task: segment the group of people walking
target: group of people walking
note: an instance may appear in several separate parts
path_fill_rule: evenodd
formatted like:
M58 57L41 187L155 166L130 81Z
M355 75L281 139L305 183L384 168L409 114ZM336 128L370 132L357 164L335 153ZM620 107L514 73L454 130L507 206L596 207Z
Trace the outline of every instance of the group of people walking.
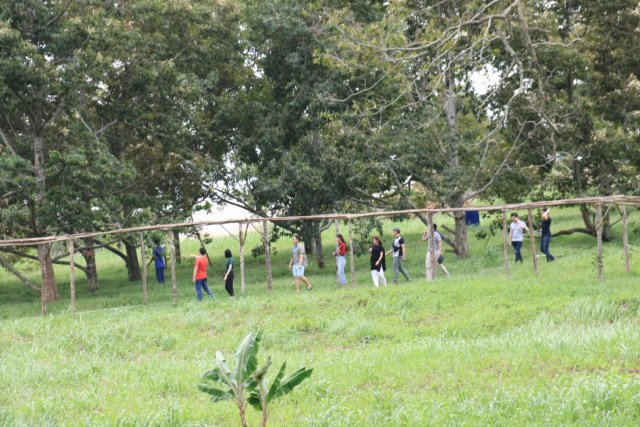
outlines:
M385 277L386 263L386 257L392 254L393 266L393 283L398 283L400 274L409 282L413 280L402 264L407 258L407 251L404 238L399 227L394 227L392 231L393 241L390 249L386 252L380 236L374 236L369 250L370 256L370 267L372 280L375 287L386 286L387 282ZM293 237L293 247L288 267L294 278L296 292L300 292L300 284L304 283L307 291L311 291L313 287L305 275L305 271L308 261L304 245L301 241L301 237L297 235ZM202 301L203 291L211 298L215 297L207 283L208 278L207 269L210 264L205 248L200 248L194 264L193 278L197 299ZM517 213L512 213L509 231L509 238L514 250L516 263L524 261L521 252L525 232L530 231L524 222L520 220ZM343 235L338 233L336 237L336 248L332 255L336 258L337 270L337 281L342 286L347 286L347 278L345 273L347 245ZM551 262L556 259L550 252L549 248L551 240L551 219L550 210L546 208L542 210L541 237L541 252L545 254L547 261ZM167 266L164 247L156 242L151 262L155 262L156 276L158 283L165 283L164 272ZM451 277L449 271L445 266L441 235L433 224L433 238L435 261L438 267L446 277ZM225 289L230 297L234 297L233 283L234 279L234 261L230 249L225 249L224 254L226 260L224 277ZM429 245L427 242L427 252L425 258L425 271L432 269L432 260L429 254ZM429 241L429 229L422 234L422 241Z
M208 266L211 264L206 251L203 247L198 250L199 255L195 258L193 274L193 280L197 299L202 302L203 296L203 290L210 298L214 298L214 294L208 286ZM157 283L161 284L165 283L164 273L167 267L165 248L157 242L152 253L153 257L149 264L155 263ZM226 260L224 277L225 289L230 297L234 297L233 280L234 282L234 260L230 249L225 249L224 254Z

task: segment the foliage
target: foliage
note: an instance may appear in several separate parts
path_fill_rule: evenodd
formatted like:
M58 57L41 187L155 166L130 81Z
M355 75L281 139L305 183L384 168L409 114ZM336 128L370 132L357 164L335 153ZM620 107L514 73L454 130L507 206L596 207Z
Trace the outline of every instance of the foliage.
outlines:
M279 397L289 394L298 385L311 376L313 369L302 368L285 378L286 361L284 362L269 387L267 387L266 376L268 370L272 363L270 358L258 369L257 355L262 334L250 332L244 339L238 348L236 354L236 366L233 373L229 368L221 352L216 352L215 361L215 367L204 375L203 380L205 384L199 386L200 390L212 396L213 403L225 400L233 400L239 409L242 426L247 427L245 412L247 403L255 409L262 411L262 426L266 427L269 413L268 406L271 401ZM208 384L222 383L226 389L219 389Z

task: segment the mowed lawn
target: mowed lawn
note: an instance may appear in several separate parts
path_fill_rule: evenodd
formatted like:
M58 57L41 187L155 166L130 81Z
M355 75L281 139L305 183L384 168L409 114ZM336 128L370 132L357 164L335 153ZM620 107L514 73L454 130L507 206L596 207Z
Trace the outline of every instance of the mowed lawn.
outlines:
M368 257L357 258L358 287L341 289L335 284L332 260L332 231L326 234L327 269L308 268L314 290L297 295L286 267L290 245L287 239L276 243L274 292L266 292L262 259L250 257L250 248L258 244L258 235L250 235L247 251L247 294L231 300L225 296L221 278L224 248L230 247L236 256L237 244L230 238L216 238L208 248L214 257L210 283L217 298L197 303L191 281L191 260L179 266L178 305L172 306L170 285L158 286L150 272L150 303L143 307L140 283L127 282L123 262L101 250L98 255L101 290L95 295L87 294L83 274L78 272L78 311L69 311L67 268L57 268L61 300L49 306L52 315L39 317L39 297L3 271L0 284L0 425L17 426L66 425L239 426L236 407L230 402L213 404L197 388L201 375L212 366L215 350L223 350L232 366L235 347L251 329L264 333L260 361L271 355L276 367L286 360L290 372L302 366L315 368L313 375L290 395L271 405L271 426L284 426L635 425L640 424L640 285L636 255L632 254L633 273L625 273L619 225L615 227L615 241L605 244L605 283L597 284L595 266L595 238L582 235L560 237L551 242L558 261L548 264L540 257L540 275L534 277L528 243L524 247L525 265L511 266L512 279L505 279L500 235L478 241L475 231L487 231L487 226L470 230L471 257L461 262L448 255L445 261L453 277L428 283L424 277L425 246L419 239L424 227L417 221L401 222L408 245L408 268L415 280L374 290L368 270ZM555 211L554 230L578 225L578 209ZM186 254L195 254L197 243L189 240L182 242ZM37 266L24 264L30 278L37 280ZM258 413L249 409L250 425L259 425ZM389 247L391 223L385 223L385 244ZM631 249L637 249L638 235L630 233ZM441 216L435 222L451 224L451 219ZM240 293L239 273L235 290Z

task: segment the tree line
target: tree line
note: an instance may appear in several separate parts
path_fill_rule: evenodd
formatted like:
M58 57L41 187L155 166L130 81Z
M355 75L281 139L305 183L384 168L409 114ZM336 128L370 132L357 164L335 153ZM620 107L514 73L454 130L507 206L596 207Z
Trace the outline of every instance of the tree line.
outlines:
M206 210L211 202L240 206L259 216L301 216L323 213L435 206L461 207L478 198L508 202L616 194L637 194L640 159L640 7L634 0L491 1L381 0L179 0L168 2L156 0L4 0L0 6L0 235L3 239L106 230L143 224L187 221L196 205ZM42 244L33 252L10 247L0 250L0 263L49 300L57 298L54 263L65 263L66 255ZM94 250L103 247L121 257L132 281L140 278L135 235L112 240L91 238L76 244L91 291L99 289ZM301 234L322 268L322 232L332 225L321 221L301 221L275 227L272 240L283 234ZM455 227L442 237L459 258L468 256L467 231L462 214L455 214ZM36 258L41 266L42 287L29 283L13 265L21 258ZM585 226L560 232L596 234L592 210L582 205L580 212ZM362 235L378 224L370 220L356 225ZM606 211L605 238L609 238L613 212Z

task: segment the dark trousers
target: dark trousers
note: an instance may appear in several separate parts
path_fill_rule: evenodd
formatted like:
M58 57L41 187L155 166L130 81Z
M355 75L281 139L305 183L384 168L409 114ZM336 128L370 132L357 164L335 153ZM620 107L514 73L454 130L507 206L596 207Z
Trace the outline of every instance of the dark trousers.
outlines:
M522 241L512 241L512 245L514 249L515 253L515 262L523 262L523 259L520 251L523 243Z
M157 282L161 284L164 283L165 283L164 273L165 269L165 267L156 267L156 274Z
M229 295L229 296L233 297L234 295L233 284L234 276L234 272L232 271L227 275L227 279L225 281L225 288Z
M549 235L543 235L541 238L541 246L540 248L541 252L545 254L546 256L547 261L552 261L556 258L550 253L549 248L549 247L551 240L551 236Z

